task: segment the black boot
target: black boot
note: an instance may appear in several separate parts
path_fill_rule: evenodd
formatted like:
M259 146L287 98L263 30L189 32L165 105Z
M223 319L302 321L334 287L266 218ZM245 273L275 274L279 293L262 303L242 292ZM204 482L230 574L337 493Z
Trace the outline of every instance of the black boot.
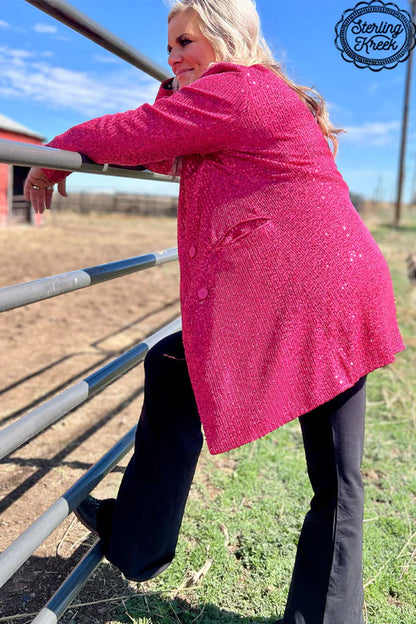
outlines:
M90 495L88 495L80 504L74 511L75 515L82 524L93 533L97 535L99 534L98 527L98 513L100 509L103 505L104 501L97 499Z

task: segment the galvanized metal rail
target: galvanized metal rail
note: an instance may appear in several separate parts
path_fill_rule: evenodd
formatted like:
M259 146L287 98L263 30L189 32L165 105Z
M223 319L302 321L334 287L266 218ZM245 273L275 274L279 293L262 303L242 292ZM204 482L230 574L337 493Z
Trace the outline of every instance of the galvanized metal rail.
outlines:
M7 581L23 564L43 542L66 518L101 480L112 470L133 445L136 427L134 427L115 445L48 509L5 550L0 555L0 588L4 585Z
M71 6L69 3L61 0L25 0L29 3L60 21L101 46L118 56L132 65L142 70L151 76L161 81L169 77L165 70L131 46L80 11Z
M0 139L0 162L10 164L24 166L36 166L67 171L98 174L99 175L133 178L166 182L177 182L178 180L172 177L151 172L140 166L136 167L122 167L105 164L101 165L94 163L86 157L79 153L54 148L23 143L19 143L5 139Z
M142 361L150 348L165 336L181 328L181 320L177 319L105 366L50 400L0 432L0 457L3 457L111 383ZM0 556L0 586L5 583L36 549L133 446L135 426L40 517L12 544ZM71 272L0 289L0 311L4 311L88 286L113 278L177 259L177 249L169 249L120 261ZM178 181L171 177L153 173L141 167L120 167L109 164L98 165L79 153L4 140L0 141L0 162L13 165L46 167L61 170L171 182ZM161 82L168 77L166 71L96 22L63 0L25 0ZM103 557L101 542L97 541L34 620L32 624L56 624L59 619Z
M71 604L74 599L89 577L101 561L103 557L101 541L97 540L78 564L45 606L39 613L32 622L32 624L56 624L65 611Z
M161 251L147 254L109 263L51 276L20 284L0 288L0 312L6 311L73 291L81 289L135 272L141 271L159 265L178 260L177 248L172 248Z
M181 329L181 319L178 318L131 349L84 379L68 388L45 403L31 411L15 422L0 431L0 460L4 457L45 429L73 409L103 390L103 388L112 383L125 374L142 361L150 348L164 337Z

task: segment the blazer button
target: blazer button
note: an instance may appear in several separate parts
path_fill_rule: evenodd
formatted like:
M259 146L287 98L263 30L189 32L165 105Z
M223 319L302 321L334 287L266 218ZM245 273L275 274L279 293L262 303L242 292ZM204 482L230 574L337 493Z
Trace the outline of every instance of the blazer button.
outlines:
M198 292L198 296L200 300L205 300L208 295L208 290L206 287L202 287Z
M188 253L190 258L194 258L196 254L196 247L194 246L190 246Z

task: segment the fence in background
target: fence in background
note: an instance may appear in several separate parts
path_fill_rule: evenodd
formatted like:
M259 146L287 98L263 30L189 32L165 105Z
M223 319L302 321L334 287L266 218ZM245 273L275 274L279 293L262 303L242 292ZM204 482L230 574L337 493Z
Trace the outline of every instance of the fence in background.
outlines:
M0 458L4 457L51 425L64 415L118 379L143 360L148 350L162 338L180 329L182 322L178 318L105 366L33 410L14 423L0 431ZM10 578L52 532L79 504L132 447L134 440L135 426L69 489L12 544L0 556L0 587ZM177 260L177 249L170 249L102 265L96 266L0 289L0 312L52 297L169 262ZM0 162L23 166L42 166L56 169L173 182L172 178L152 173L141 168L127 168L94 164L81 154L0 139ZM94 21L62 0L25 0L62 22L156 79L162 80L168 77L164 70ZM55 624L59 619L102 559L101 543L97 540L47 604L34 619L32 624Z
M71 192L67 197L63 197L58 194L53 199L53 203L52 208L54 213L63 212L67 211L84 215L97 212L101 215L107 214L116 215L122 215L168 217L176 217L177 213L178 197L174 196L146 194L140 195L121 192L109 193Z

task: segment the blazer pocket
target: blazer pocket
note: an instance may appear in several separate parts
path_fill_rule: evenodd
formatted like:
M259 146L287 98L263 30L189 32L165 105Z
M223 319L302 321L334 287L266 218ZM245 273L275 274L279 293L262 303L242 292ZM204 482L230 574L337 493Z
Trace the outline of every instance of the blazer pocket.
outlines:
M227 247L228 247L241 240L263 227L271 221L270 218L264 217L257 217L239 223L230 228L222 238L216 243L215 248L218 251Z

